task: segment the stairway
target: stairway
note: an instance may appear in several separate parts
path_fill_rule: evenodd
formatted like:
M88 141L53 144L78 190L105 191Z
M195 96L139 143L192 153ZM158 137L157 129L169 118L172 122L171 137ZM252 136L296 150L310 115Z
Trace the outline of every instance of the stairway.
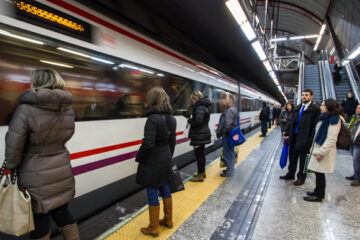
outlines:
M334 82L335 93L336 95L336 99L341 105L341 103L347 96L348 92L352 92L352 88L349 79L345 70L345 68L344 67L345 74L343 75L341 75L341 79L337 86ZM332 64L331 67L332 73L334 70L334 64Z
M303 89L310 89L313 91L314 95L313 99L312 101L320 103L323 99L321 91L321 84L320 77L319 66L317 65L305 65L304 74L304 84Z

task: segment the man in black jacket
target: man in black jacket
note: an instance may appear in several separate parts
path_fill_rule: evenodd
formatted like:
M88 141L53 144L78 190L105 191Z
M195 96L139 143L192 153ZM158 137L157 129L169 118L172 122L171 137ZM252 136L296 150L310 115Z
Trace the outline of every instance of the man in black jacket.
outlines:
M300 185L304 184L306 177L306 173L304 173L304 168L305 164L306 156L309 152L315 132L315 128L319 117L320 111L319 107L312 103L313 93L311 89L306 89L302 91L302 104L297 106L294 110L288 126L285 132L284 136L289 139L289 163L288 172L285 176L280 176L280 179L289 180L295 179L295 175L297 168L298 162L298 158L300 158L300 166L299 171L297 175L297 180L292 184L296 185Z
M259 136L262 137L266 137L267 129L267 123L269 120L269 114L270 116L269 108L266 104L266 102L263 102L263 107L260 113L259 119L261 122L261 127L262 135Z
M343 111L346 115L346 120L348 123L351 119L352 115L356 114L355 113L356 108L358 104L358 103L354 96L352 92L349 92L347 98L345 98L341 104L342 108L343 106Z

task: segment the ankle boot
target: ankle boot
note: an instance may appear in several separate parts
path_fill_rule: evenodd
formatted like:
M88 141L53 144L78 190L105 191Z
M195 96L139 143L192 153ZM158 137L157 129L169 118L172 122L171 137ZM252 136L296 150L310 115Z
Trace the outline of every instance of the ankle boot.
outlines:
M159 214L160 206L149 206L149 213L150 223L147 228L141 228L141 232L146 235L149 235L154 237L158 237L159 233Z
M163 199L164 209L164 219L160 221L160 223L159 224L171 229L173 227L172 214L172 199L171 197L169 198L165 198Z
M47 235L41 238L35 238L37 239L30 238L30 240L50 240L50 233L47 234Z
M203 182L204 180L204 173L200 173L198 174L197 174L190 179L191 182Z
M60 231L64 239L65 240L80 240L78 229L78 227L76 223L68 225L67 225L60 228Z

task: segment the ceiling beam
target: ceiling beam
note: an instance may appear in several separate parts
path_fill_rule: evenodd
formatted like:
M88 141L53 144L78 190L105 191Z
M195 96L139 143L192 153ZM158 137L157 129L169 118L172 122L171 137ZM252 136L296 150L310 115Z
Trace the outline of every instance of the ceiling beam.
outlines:
M299 53L301 54L302 52L296 49L286 46L277 46L277 48L285 49L285 50L293 52L298 54ZM311 58L304 54L305 59L312 63L314 62L312 61Z
M279 1L275 2L278 4L279 8L281 8L289 10L300 14L310 19L314 22L320 26L323 24L323 20L313 13L304 8L301 7L291 3ZM261 1L256 1L257 6L265 6L266 2L267 1L259 0ZM268 7L272 7L270 4Z

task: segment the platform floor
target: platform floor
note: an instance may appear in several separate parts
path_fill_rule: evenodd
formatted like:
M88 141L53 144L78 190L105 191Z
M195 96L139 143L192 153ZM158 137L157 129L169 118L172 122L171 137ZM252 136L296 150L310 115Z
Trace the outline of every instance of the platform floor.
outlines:
M282 170L279 166L279 162L282 146L280 128L274 128L266 138L260 138L258 131L251 133L241 147L239 161L233 177L226 179L220 177L219 161L217 157L220 151L216 151L208 155L207 159L210 165L207 169L207 178L204 183L197 183L187 182L185 186L186 190L173 195L174 203L174 229L168 229L161 227L159 239L197 239L254 239L258 240L269 239L360 239L360 187L356 188L350 186L350 182L343 178L352 174L352 159L348 151L338 151L335 172L326 176L327 183L326 198L322 203L310 203L303 200L306 192L314 189L315 179L314 174L309 174L305 184L301 186L294 186L291 181L280 180L278 176L286 174L286 168ZM98 235L96 239L155 239L141 234L139 229L148 224L148 215L146 203L146 195L142 192L129 197L133 200L125 200L111 210L105 211L86 223L80 224L81 235L82 239L95 239L84 233L91 231L99 220L103 222L109 221L109 225L102 223L103 233ZM181 170L184 178L190 177L194 166ZM114 225L114 219L119 223Z

